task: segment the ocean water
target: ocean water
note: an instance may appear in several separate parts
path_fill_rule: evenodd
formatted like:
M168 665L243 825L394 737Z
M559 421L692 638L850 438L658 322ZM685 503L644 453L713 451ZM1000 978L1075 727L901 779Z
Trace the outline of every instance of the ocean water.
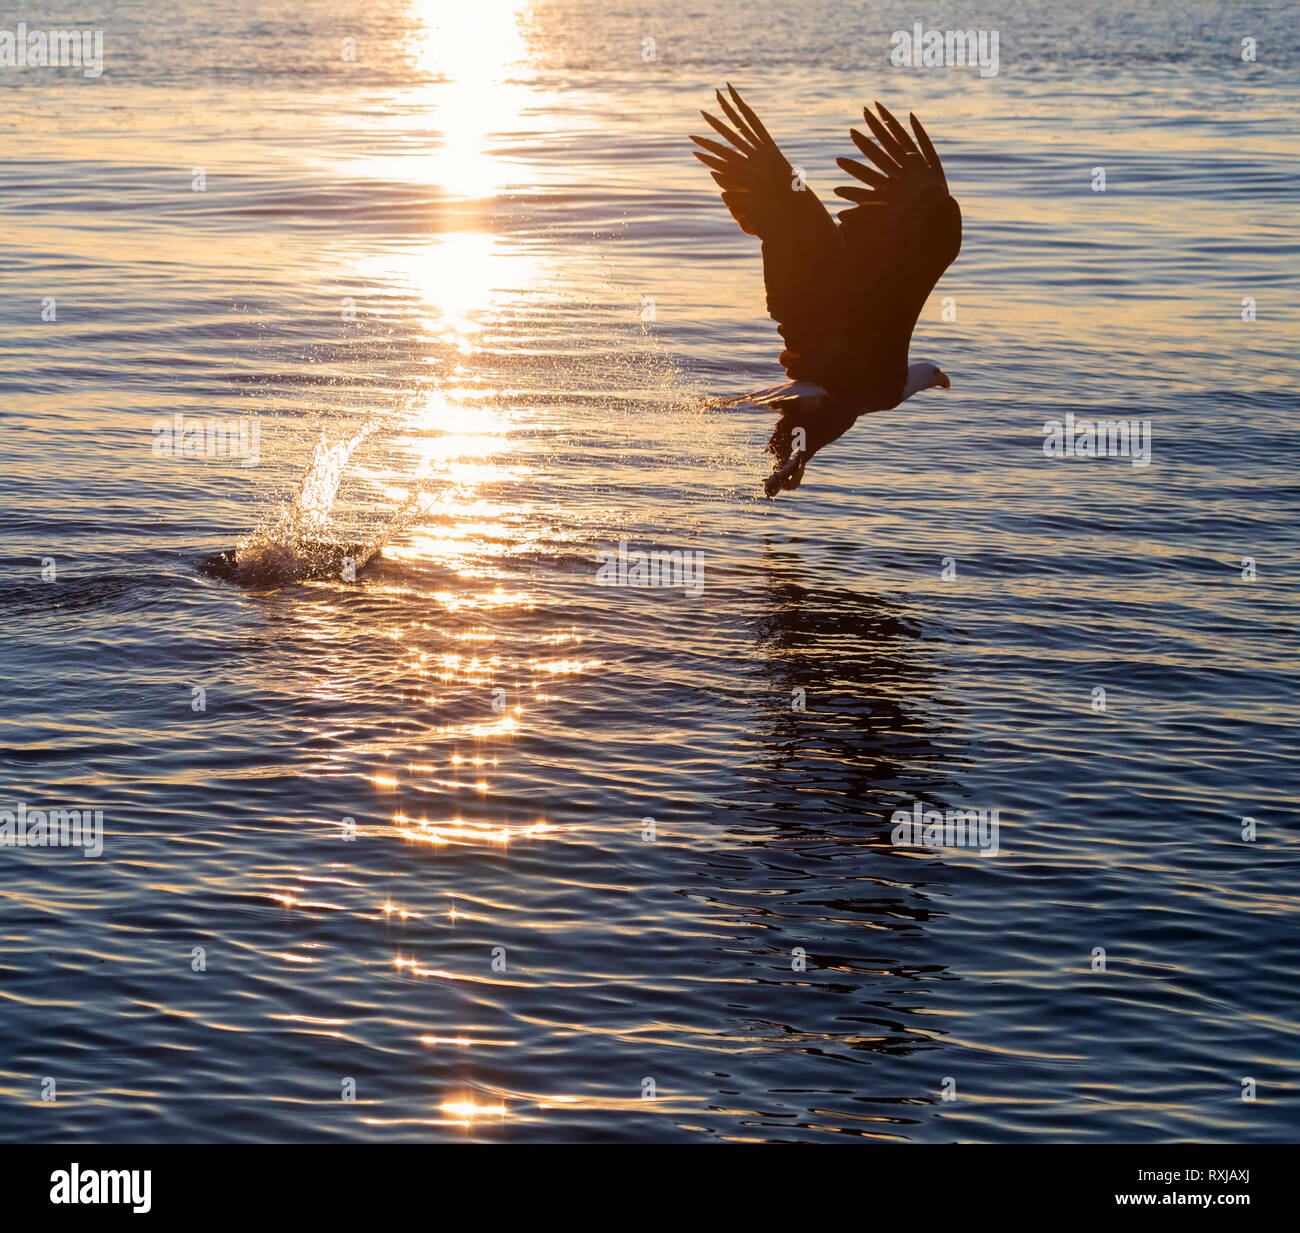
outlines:
M1272 1141L1300 1132L1296 792L1298 112L1300 37L1284 4L800 4L316 0L273 6L122 1L79 14L104 34L104 71L0 68L5 295L0 298L4 808L103 810L103 851L0 847L0 1134L5 1140ZM798 492L764 500L766 417L705 402L781 380L755 241L738 233L686 139L724 80L741 89L814 190L830 200L850 127L873 98L926 123L965 215L964 249L920 317L912 352L941 363L953 385L869 418L814 462ZM316 516L321 536L384 545L360 575L241 588L198 567L281 516L317 449L368 429ZM892 66L890 33L925 26L999 31L999 71ZM1044 424L1067 416L1150 421L1150 461L1044 456ZM999 811L998 855L892 844L893 814L924 808ZM599 587L597 562L620 546L699 553L702 587ZM246 457L169 457L154 448L177 415L202 426L243 421ZM6 26L64 27L63 11L32 2Z

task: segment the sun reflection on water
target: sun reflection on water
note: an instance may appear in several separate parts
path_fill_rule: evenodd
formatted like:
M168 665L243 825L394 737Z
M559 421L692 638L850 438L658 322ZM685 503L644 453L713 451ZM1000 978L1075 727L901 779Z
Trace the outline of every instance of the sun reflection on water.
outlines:
M424 25L413 41L417 69L434 79L426 89L426 102L435 114L442 140L429 165L429 180L467 197L487 196L501 187L501 162L487 150L488 137L512 129L524 101L525 87L512 77L512 70L527 58L524 33L528 7L519 0L476 0L471 5L460 0L424 0L415 12Z
M476 1117L491 1116L504 1117L506 1110L505 1104L481 1105L470 1099L455 1101L448 1101L439 1106L441 1112L448 1113L468 1127Z
M555 828L540 820L529 824L513 825L465 820L458 817L439 821L423 819L411 819L400 813L393 819L399 834L405 838L437 847L448 845L470 845L482 843L508 845L514 840L544 838L554 833Z
M418 247L402 249L400 256L401 270L396 272L412 284L414 292L431 311L425 327L432 338L454 348L463 355L470 355L491 313L526 295L536 276L540 260L530 252L506 244L502 239L484 231L461 230L442 232ZM391 269L391 257L382 263Z
M412 46L418 75L405 116L424 116L428 139L404 117L412 143L405 158L382 157L363 172L414 185L429 218L423 232L371 251L348 271L387 293L415 317L420 352L396 427L403 464L379 470L371 482L378 496L403 505L428 476L417 515L382 550L393 571L367 580L365 594L374 602L417 594L419 618L374 629L399 682L392 734L365 749L380 827L366 832L396 838L421 857L454 868L454 857L487 854L495 859L513 847L565 839L574 828L533 815L473 816L491 802L501 762L530 725L541 682L552 689L601 665L578 655L578 630L532 630L521 648L499 622L536 609L536 597L510 581L506 558L528 550L527 515L509 496L532 471L528 454L512 447L512 428L529 410L511 404L528 351L528 330L544 259L538 251L501 232L498 196L519 178L501 149L536 120L519 121L528 106L526 5L517 0L425 0L411 8L419 27ZM378 959L410 981L502 983L502 978L435 967L422 937L432 920L405 905L400 882L368 904L367 917L383 926L388 942ZM508 1095L451 1089L435 1110L453 1125L506 1118ZM419 1037L422 1045L466 1050L519 1044L451 1028ZM476 923L478 910L471 901L460 911L450 890L446 923ZM511 700L503 712L482 703L497 684L509 687ZM563 1095L534 1098L539 1110L574 1100ZM284 951L284 963L312 962L302 951ZM287 895L283 905L296 912L307 905ZM398 954L387 949L396 935L403 940Z

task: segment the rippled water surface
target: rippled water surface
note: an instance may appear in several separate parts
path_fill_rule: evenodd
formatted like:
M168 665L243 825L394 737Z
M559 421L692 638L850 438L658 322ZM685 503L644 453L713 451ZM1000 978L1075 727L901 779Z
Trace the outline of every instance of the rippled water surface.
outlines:
M5 293L0 299L4 807L103 809L104 851L0 849L0 1136L44 1140L1278 1140L1298 1132L1296 725L1297 32L1288 5L852 5L371 0L153 5L125 0L79 18L105 30L105 73L0 69ZM867 420L813 463L799 492L764 501L766 417L702 404L780 379L755 242L739 233L685 141L723 80L740 86L814 189L829 198L861 104L875 98L926 123L965 214L965 248L924 311L913 344L954 382ZM397 529L361 575L242 589L197 567L280 516L319 443L369 426L342 475L328 535L365 544ZM1000 73L891 67L889 34L915 22L1000 31ZM1000 854L905 849L890 843L892 813L923 807L1000 810ZM1151 421L1151 462L1044 457L1043 423L1070 413ZM620 542L703 554L703 591L595 586L598 555ZM156 420L256 424L258 459L158 457ZM36 3L17 16L36 29L69 19Z

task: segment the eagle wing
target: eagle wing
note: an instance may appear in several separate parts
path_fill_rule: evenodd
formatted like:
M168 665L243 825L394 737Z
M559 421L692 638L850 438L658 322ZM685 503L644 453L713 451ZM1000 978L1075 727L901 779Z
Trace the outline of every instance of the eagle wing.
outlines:
M879 118L863 109L873 139L851 129L854 145L874 166L842 158L837 163L857 181L834 191L854 204L834 219L791 165L752 109L730 85L716 97L729 125L703 111L704 119L726 143L695 135L696 153L721 187L724 202L743 230L761 239L768 309L787 344L780 360L793 380L815 382L832 393L851 392L866 410L896 405L904 389L910 335L928 296L961 247L961 216L929 137L914 116L909 117L916 139L878 102Z
M870 367L858 365L855 386L874 390L878 399L889 399L896 384L897 396L882 405L896 405L906 379L908 346L916 322L934 286L958 254L962 236L961 210L949 191L942 165L926 132L914 115L908 115L915 138L877 101L878 117L864 107L864 117L875 141L855 129L850 134L855 146L874 166L842 157L836 162L859 183L834 189L836 194L855 204L839 213L838 220L854 273L853 304L849 314L851 334L868 344L858 352Z
M718 90L717 101L732 127L704 111L704 119L726 143L700 136L691 138L701 148L693 152L710 170L722 190L722 199L744 232L761 239L767 306L787 346L779 359L792 379L824 384L828 355L833 351L847 301L843 275L847 254L843 234L828 210L792 167L753 110L729 84L727 96Z

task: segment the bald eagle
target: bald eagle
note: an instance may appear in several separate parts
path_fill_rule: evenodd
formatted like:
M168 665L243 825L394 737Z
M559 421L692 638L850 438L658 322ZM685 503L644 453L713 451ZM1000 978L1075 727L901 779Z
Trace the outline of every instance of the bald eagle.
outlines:
M893 408L923 388L950 388L949 378L931 361L907 361L912 331L928 296L961 247L961 215L931 141L914 115L909 117L914 137L879 103L863 112L871 137L851 128L850 138L872 166L843 157L836 163L859 183L835 188L835 194L855 204L833 217L790 164L751 108L730 85L715 95L729 125L702 110L703 117L725 143L695 135L696 153L721 187L723 200L743 231L761 239L767 306L787 346L779 358L791 382L735 401L773 408L780 416L765 449L774 456L773 471L764 483L767 496L798 487L811 456L844 434L861 414Z

